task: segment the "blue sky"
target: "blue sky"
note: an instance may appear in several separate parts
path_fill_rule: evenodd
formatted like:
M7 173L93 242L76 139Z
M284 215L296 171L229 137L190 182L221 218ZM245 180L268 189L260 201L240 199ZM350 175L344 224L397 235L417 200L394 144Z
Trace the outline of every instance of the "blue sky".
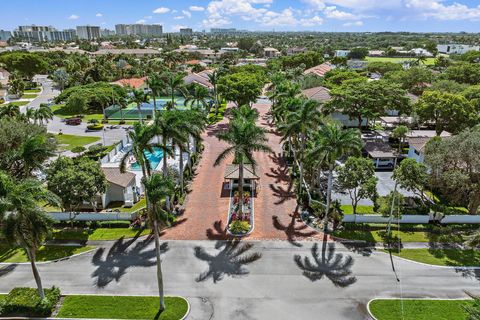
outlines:
M14 0L1 0L0 8L1 14L0 29L13 30L16 26L29 24L52 25L60 29L89 24L113 29L116 23L156 23L164 25L164 31L175 31L182 27L191 27L195 30L208 30L212 27L234 27L238 29L256 30L297 31L303 30L326 31L383 31L454 32L459 31L480 32L480 0L297 0L214 0L210 1L192 0L32 0L23 0L21 6Z

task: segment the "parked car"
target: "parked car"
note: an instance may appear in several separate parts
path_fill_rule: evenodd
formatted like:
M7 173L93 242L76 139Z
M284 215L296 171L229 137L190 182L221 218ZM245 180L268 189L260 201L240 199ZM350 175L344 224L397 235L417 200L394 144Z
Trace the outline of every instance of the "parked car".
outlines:
M80 125L82 121L82 119L78 117L74 117L76 118L69 118L65 120L65 123L68 125Z

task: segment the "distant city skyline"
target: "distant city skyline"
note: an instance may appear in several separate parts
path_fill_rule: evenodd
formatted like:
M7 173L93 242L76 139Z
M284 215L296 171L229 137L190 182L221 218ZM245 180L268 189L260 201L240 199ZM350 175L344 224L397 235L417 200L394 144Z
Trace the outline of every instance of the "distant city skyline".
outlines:
M243 29L253 31L370 31L374 32L385 31L436 32L480 32L480 7L477 0L298 0L214 0L210 1L186 0L139 0L135 1L113 0L104 0L100 1L88 0L74 2L62 0L24 0L20 11L17 3L11 0L1 4L4 13L0 22L0 29L13 31L18 25L51 25L60 30L74 28L78 25L91 25L114 30L116 24L161 24L165 32L177 32L183 28L191 28L196 31L207 30L218 27Z

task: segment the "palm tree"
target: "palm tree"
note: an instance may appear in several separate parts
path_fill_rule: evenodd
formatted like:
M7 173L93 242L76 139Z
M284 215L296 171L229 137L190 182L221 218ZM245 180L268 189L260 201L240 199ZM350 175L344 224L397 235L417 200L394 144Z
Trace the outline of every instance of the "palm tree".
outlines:
M52 120L54 115L52 110L51 109L47 104L41 103L38 109L36 109L35 116L35 120L38 121L39 124L44 125L44 123L50 121L48 120Z
M173 150L175 145L182 145L187 142L188 138L179 128L180 112L183 111L175 110L166 110L161 112L157 112L154 123L153 128L156 135L160 136L162 140L159 146L163 151L164 154L163 159L163 174L166 176L168 172L167 163L167 155L174 156ZM173 146L170 149L168 146L169 140Z
M218 113L219 105L219 97L218 90L219 74L216 70L209 74L208 73L208 78L213 87L213 95L215 106L215 115L219 114Z
M207 100L210 96L208 89L204 87L197 84L193 84L193 90L191 91L187 91L185 97L184 105L187 106L190 104L190 106L196 105L197 109L201 106L206 109L209 114L210 110L208 101Z
M181 89L184 83L182 74L178 73L169 72L165 73L161 76L165 87L165 91L168 96L170 96L171 100L170 104L168 109L174 108L176 104L175 98L175 94Z
M24 115L24 119L26 120L26 122L34 121L33 122L35 125L37 123L36 110L32 107L27 107L26 111Z
M152 153L154 152L153 148L154 146L150 142L153 136L153 132L152 127L139 123L135 123L132 130L128 132L128 136L129 136L132 147L129 151L125 153L120 162L120 171L125 173L127 164L130 156L134 156L137 162L141 168L144 178L148 177L151 172L151 168L149 159L145 155L145 151Z
M299 190L302 190L303 178L303 165L305 154L307 140L309 133L314 132L322 122L322 118L318 107L318 103L312 100L300 99L296 111L291 112L287 112L284 123L279 124L279 129L283 136L283 141L288 141L289 145L295 150L295 145L299 145L300 148L298 157L295 151L294 153L294 157L299 166L300 179Z
M13 117L18 117L20 114L20 110L19 106L15 105L10 103L10 104L7 105L0 108L0 118L6 117L15 118Z
M136 103L138 111L140 122L143 123L143 118L141 110L141 104L144 103L148 102L148 96L143 90L133 89L132 91L131 102L132 102Z
M395 138L399 140L399 144L397 154L397 156L395 160L395 166L396 166L398 161L398 157L400 157L401 153L402 147L405 143L405 140L409 131L409 129L408 127L404 125L400 125L393 130L392 135Z
M20 181L16 181L5 173L0 172L0 221L2 221L3 233L7 242L14 246L20 246L26 251L32 270L40 297L44 300L45 296L40 275L37 268L35 260L37 251L44 241L51 230L52 221L38 205L40 201L59 206L60 202L57 196L45 189L38 180L31 179L27 179Z
M169 226L169 217L168 206L166 210L162 206L162 201L173 194L174 190L174 182L170 176L163 176L160 174L156 173L146 179L145 178L146 197L148 205L147 207L148 219L153 226L155 242L157 265L157 276L160 304L160 309L161 311L165 309L163 284L163 276L161 264L161 251L159 231L159 222Z
M179 113L179 121L177 127L181 134L186 137L186 142L178 144L180 151L179 167L180 173L180 187L182 195L184 191L184 183L183 179L184 173L184 166L183 155L185 152L190 153L190 137L193 137L195 146L201 138L201 133L203 132L206 123L204 114L202 112L194 110L182 111L184 112ZM188 164L191 170L191 161L189 161ZM196 151L196 146L193 150Z
M243 176L245 160L247 160L252 166L254 169L256 162L253 156L253 152L259 151L268 153L273 152L267 144L268 140L266 137L266 130L258 126L252 121L247 121L244 119L241 118L237 119L233 119L230 123L228 130L217 135L218 140L227 142L230 146L220 153L213 166L217 166L222 162L230 155L234 155L234 161L238 163L239 173L239 185L240 203L242 203L243 197ZM239 214L242 215L242 206L239 206Z
M250 121L254 122L258 119L259 115L259 113L257 109L249 107L250 106L245 105L241 106L241 107L232 109L232 115L234 119L238 119L240 118L245 120L246 121Z
M336 160L344 156L360 152L363 145L358 129L349 129L343 130L341 126L337 123L328 123L321 127L315 137L312 149L309 151L308 156L320 165L328 165L328 178L326 204L326 209L324 219L324 227L326 231L331 201L331 196L333 184L333 173L335 166Z
M154 115L157 110L156 99L160 94L162 89L163 83L160 78L157 75L153 74L148 77L148 78L146 82L151 91L152 96L154 105Z

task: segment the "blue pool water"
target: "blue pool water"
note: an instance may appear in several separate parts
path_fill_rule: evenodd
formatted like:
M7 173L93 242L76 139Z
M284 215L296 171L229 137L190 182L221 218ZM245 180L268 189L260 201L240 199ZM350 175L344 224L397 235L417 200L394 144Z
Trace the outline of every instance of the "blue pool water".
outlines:
M163 158L163 150L156 148L154 148L153 153L146 151L144 153L146 157L150 162L150 169L155 170L162 160ZM131 166L131 170L141 170L141 166L137 163L133 163Z

